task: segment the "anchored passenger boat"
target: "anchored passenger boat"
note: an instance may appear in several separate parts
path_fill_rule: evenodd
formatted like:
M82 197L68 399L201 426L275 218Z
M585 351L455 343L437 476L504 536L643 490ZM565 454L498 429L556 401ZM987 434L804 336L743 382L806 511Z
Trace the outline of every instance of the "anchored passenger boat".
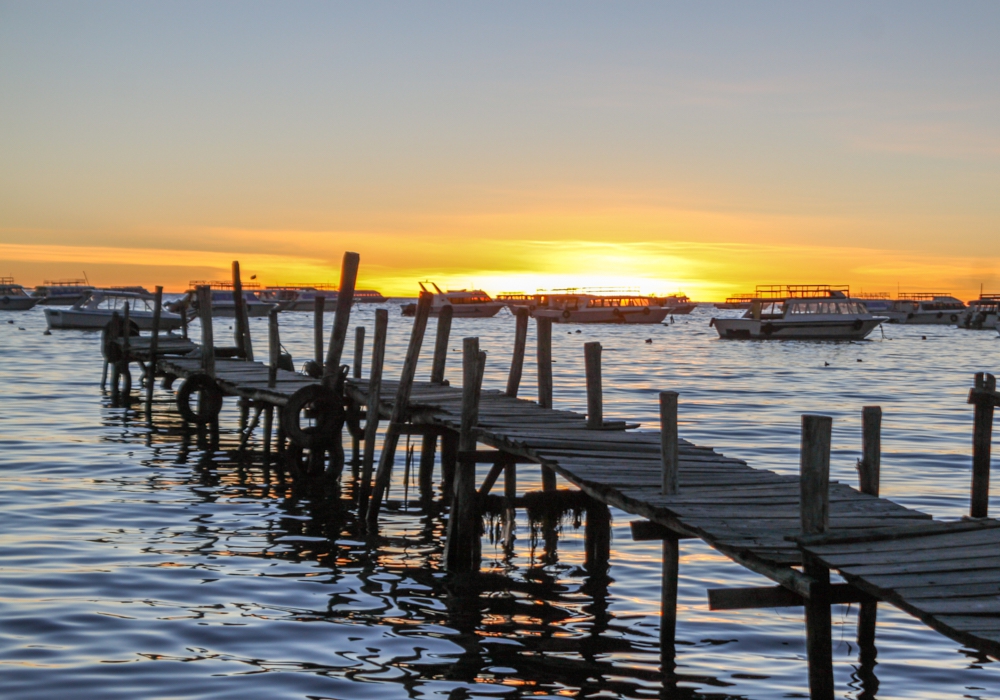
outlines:
M725 302L714 304L715 308L720 309L749 309L755 297L753 294L742 294L726 298Z
M185 309L198 309L197 286L210 286L211 292L212 316L219 318L235 318L235 310L234 287L232 282L224 281L190 281L190 288L182 298L170 304L167 308L174 312L181 312ZM255 292L261 287L255 283L242 284L244 302L246 306L248 317L265 317L276 304L262 301Z
M71 306L83 300L95 287L84 279L69 279L65 280L46 280L42 285L36 286L31 295L40 299L40 304L44 306Z
M828 285L768 285L759 287L749 310L740 318L713 318L710 323L723 339L816 340L861 340L888 317L872 315L861 300L851 298L848 287L832 287Z
M559 323L612 323L635 324L657 324L662 322L670 312L668 307L656 305L651 297L634 294L612 292L594 293L601 290L576 291L572 290L556 290L538 295L539 304L531 313L534 318L548 318Z
M965 303L947 293L931 292L921 292L919 293L901 293L893 303L892 308L884 312L891 323L910 324L937 324L942 325L957 324L966 309Z
M322 295L325 300L325 305L332 305L336 303L339 294L338 285L322 283L279 286L269 286L259 292L258 296L262 302L279 305L282 311L314 311L316 297ZM358 290L354 292L353 299L354 303L381 303L387 300L381 293L375 290Z
M963 328L978 330L995 328L1000 320L1000 294L981 294L980 298L969 302L968 307L959 317L958 325Z
M128 301L130 323L139 330L152 330L155 300L152 296L128 291L94 289L84 298L69 309L49 308L44 309L49 329L101 330L105 327L116 311L122 315L124 304ZM160 317L160 330L173 330L181 327L183 321L181 315L162 309Z
M688 296L680 293L661 297L651 297L651 302L668 309L668 315L684 315L689 314L697 307L697 303L692 302Z
M431 316L438 316L443 308L448 305L452 306L454 318L488 318L496 315L506 304L501 301L494 300L485 292L481 290L452 290L442 291L435 283L429 283L434 291L428 290L424 283L420 281L419 285L422 291L432 293L433 297L430 313ZM402 315L407 316L415 316L417 305L412 303L402 306Z
M18 311L27 310L32 308L41 301L41 297L33 297L27 294L22 285L14 283L13 277L0 277L0 311Z

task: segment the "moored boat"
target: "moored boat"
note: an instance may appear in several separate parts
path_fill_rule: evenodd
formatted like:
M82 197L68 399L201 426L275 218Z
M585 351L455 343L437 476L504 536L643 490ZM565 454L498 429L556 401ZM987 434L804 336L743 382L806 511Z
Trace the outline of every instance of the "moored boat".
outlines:
M723 339L800 340L862 340L880 324L887 320L887 316L877 316L870 313L862 300L851 298L848 287L824 285L768 285L759 287L750 308L741 318L713 318L710 323Z
M548 318L557 323L607 323L630 324L660 324L670 313L669 308L657 305L651 297L628 293L616 293L611 290L602 290L602 294L594 290L555 290L538 294L539 304L531 313L534 318Z
M433 297L430 312L430 316L438 316L443 308L448 305L452 306L454 318L486 318L495 316L506 304L500 301L493 300L487 293L481 290L452 290L442 291L435 283L429 283L434 291L428 290L424 283L420 281L419 285L422 291L432 293ZM417 308L417 303L403 305L401 311L404 316L414 316Z
M729 309L738 309L742 310L749 309L755 297L753 294L742 294L729 297L723 302L714 303L715 308L722 310Z
M234 287L232 282L224 281L190 281L190 288L183 297L171 303L167 308L176 313L181 313L188 309L198 310L198 304L196 288L200 286L209 286L211 291L212 316L218 318L235 318L235 310ZM265 317L276 304L262 301L257 295L256 291L260 288L259 284L254 283L242 284L244 302L246 306L248 317Z
M0 277L0 311L21 311L31 309L41 301L41 297L34 297L29 295L20 284L15 284L13 277Z
M678 293L662 297L651 297L651 303L667 308L669 315L684 315L689 314L697 307L697 303L692 302L688 296L682 293Z
M279 304L283 311L313 311L315 307L315 300L317 296L322 295L328 308L337 301L339 294L337 285L318 283L312 284L273 286L268 286L258 293L260 300L266 303ZM375 290L366 290L356 289L353 296L354 303L382 303L388 300L381 293Z
M957 325L967 329L978 330L995 328L1000 320L1000 294L981 294L979 299L973 300L968 303L968 308L960 315Z
M67 279L63 280L46 280L42 285L36 286L31 295L40 299L39 303L44 306L72 306L85 298L95 287L85 279Z
M122 315L124 303L128 302L130 322L139 330L152 330L155 299L150 295L107 289L94 289L85 297L68 309L54 308L44 308L48 329L64 329L97 330L103 329L116 311ZM181 327L183 318L178 314L161 308L160 329L170 331Z
M966 305L960 300L947 293L933 292L919 292L917 293L901 293L893 302L891 308L884 312L889 318L889 323L912 324L933 324L942 325L957 324L961 316L966 311Z
M863 293L856 295L856 298L864 302L869 311L873 313L880 314L891 309L893 302L888 293L873 293Z

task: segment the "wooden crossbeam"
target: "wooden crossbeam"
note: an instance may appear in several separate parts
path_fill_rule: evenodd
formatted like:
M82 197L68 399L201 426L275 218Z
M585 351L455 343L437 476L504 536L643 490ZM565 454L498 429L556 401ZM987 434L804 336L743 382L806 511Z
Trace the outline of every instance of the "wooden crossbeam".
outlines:
M797 593L781 586L771 586L767 587L745 587L714 589L708 589L709 610L733 610L763 608L804 606L806 599ZM848 584L832 584L829 588L830 604L840 604L873 602L878 600Z

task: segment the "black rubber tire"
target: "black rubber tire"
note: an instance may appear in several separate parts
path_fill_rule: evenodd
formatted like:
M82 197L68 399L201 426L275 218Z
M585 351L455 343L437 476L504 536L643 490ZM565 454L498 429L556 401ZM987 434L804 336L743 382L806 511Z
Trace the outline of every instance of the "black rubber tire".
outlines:
M345 417L343 401L334 391L320 384L314 384L299 389L289 399L282 413L282 425L288 438L300 447L312 451L331 448L338 438L342 429ZM301 428L300 415L303 409L310 409L316 417L316 425L306 428Z
M564 310L562 313L562 318L567 319L567 320L571 318L571 312L568 310Z
M645 315L649 315L651 312L648 306L643 308L642 313Z
M185 421L199 425L210 423L216 420L221 410L223 401L223 393L214 379L204 373L195 373L184 380L176 395L176 404L179 412ZM197 414L191 407L190 402L191 396L195 391L203 393Z
M952 323L956 323L958 320L958 316L957 314L953 314L950 316L950 320Z
M935 317L939 319L942 318L944 314L942 311L939 311Z
M852 325L854 330L859 331L863 328L863 321L860 319L856 319L853 323Z

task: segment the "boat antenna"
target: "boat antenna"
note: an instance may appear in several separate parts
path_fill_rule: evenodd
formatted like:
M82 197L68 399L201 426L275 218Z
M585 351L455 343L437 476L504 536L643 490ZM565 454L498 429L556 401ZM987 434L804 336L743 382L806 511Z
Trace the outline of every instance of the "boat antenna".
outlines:
M438 294L443 294L443 293L435 282L431 282L432 286L434 287Z
M425 292L427 291L425 286L423 282L419 282L418 280L418 285L420 286L421 290Z
M86 284L89 285L89 279L88 279L86 271L84 270L83 272Z

